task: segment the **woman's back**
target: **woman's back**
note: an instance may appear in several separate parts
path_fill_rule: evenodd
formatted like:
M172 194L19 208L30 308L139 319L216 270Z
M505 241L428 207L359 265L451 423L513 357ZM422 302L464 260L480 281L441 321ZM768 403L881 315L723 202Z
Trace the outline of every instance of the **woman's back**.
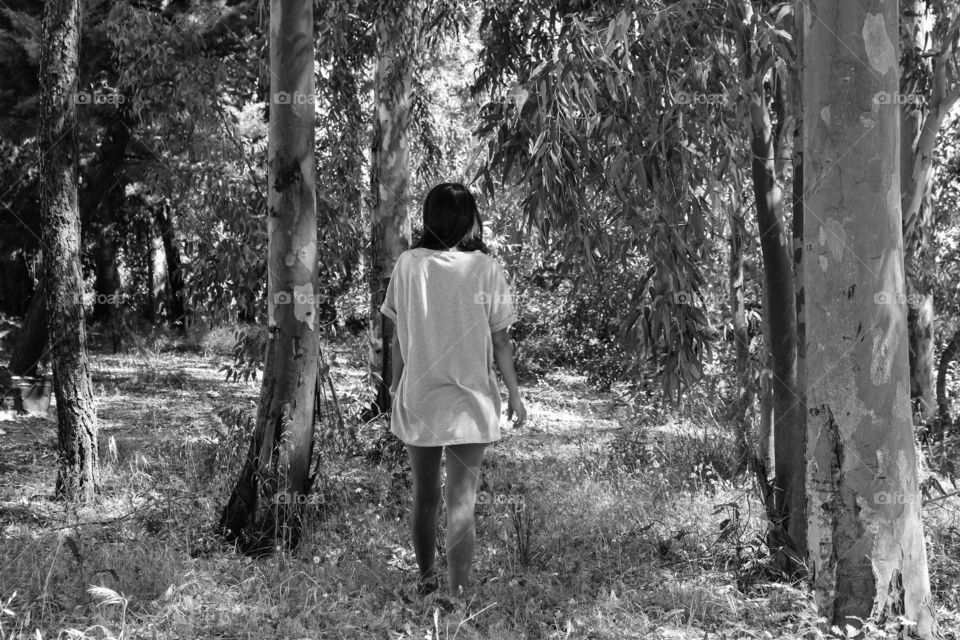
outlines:
M504 328L516 321L505 276L497 261L481 252L447 251L419 248L401 254L394 270L382 309L395 323L404 369L396 394L392 430L405 442L423 447L470 442L490 442L499 438L500 399L495 370L491 333Z

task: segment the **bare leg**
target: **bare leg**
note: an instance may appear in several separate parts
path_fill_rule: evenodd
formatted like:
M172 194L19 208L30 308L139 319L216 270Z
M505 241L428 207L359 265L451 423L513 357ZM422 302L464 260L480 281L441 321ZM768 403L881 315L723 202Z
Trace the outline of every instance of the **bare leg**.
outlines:
M474 513L477 489L479 484L481 462L486 443L453 445L447 446L445 499L447 511L447 521L446 544L450 589L453 596L460 595L461 587L464 591L469 587L475 546L475 528Z
M413 504L411 514L411 525L413 544L420 572L420 584L425 585L436 579L435 568L436 535L438 514L441 497L441 482L440 469L443 447L422 447L407 445L413 478Z

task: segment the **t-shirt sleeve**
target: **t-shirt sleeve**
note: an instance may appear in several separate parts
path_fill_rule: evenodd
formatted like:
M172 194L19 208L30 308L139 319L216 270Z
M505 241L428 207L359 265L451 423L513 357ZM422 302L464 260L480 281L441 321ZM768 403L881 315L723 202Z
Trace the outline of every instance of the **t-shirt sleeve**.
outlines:
M400 268L400 260L398 259L395 265L387 286L384 300L380 308L380 312L395 322L397 322L396 285Z
M511 294L504 270L498 263L494 262L494 271L491 285L490 298L490 309L489 318L491 333L507 328L518 320L514 310Z

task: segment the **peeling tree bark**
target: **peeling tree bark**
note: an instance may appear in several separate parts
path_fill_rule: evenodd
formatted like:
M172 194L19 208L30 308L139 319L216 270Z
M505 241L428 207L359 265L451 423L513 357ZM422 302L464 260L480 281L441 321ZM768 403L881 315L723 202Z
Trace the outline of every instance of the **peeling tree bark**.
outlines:
M319 328L316 309L317 275L317 228L315 190L314 127L315 113L313 3L270 0L270 46L271 96L268 146L269 166L268 222L268 315L270 332L255 428L245 465L219 523L227 538L236 541L244 553L266 553L280 545L293 549L300 539L304 504L312 483L308 468L312 457L316 383L319 353Z
M371 163L371 185L373 205L371 215L370 302L369 361L371 370L381 377L372 411L375 415L390 410L389 390L392 372L389 347L393 338L393 325L380 312L391 273L399 255L410 247L411 233L408 211L410 174L408 134L413 87L413 66L418 28L415 2L402 3L383 3L376 22L377 40L377 55L374 74L374 109Z
M81 25L79 0L49 0L44 7L40 81L40 146L41 150L40 179L44 273L43 281L46 288L48 328L58 423L58 464L56 496L72 500L91 501L101 490L97 426L86 352L86 334L81 295L83 287L80 263L80 225L78 207L77 169L79 156L76 133L76 98L79 42Z
M804 221L804 270L807 367L809 542L815 596L820 612L830 624L860 626L856 618L895 621L898 614L918 623L912 631L923 638L934 638L937 630L931 598L920 510L921 506L911 419L906 308L901 298L904 287L898 144L900 123L898 106L875 102L875 93L898 91L898 4L863 0L810 0L805 7L804 62L804 175L808 182Z

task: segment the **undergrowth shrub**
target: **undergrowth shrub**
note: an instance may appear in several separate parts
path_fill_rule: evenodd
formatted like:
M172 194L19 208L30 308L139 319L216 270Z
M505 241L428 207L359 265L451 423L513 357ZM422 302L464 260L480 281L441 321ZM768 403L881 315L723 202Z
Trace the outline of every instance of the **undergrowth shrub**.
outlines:
M518 349L516 355L518 374L527 379L538 379L551 370L560 367L570 367L587 375L588 384L607 391L613 383L624 379L628 364L619 337L619 326L630 310L633 290L637 285L637 278L627 270L611 269L606 271L599 282L589 282L585 279L574 286L554 273L546 271L518 279L516 294L519 320L511 332Z

